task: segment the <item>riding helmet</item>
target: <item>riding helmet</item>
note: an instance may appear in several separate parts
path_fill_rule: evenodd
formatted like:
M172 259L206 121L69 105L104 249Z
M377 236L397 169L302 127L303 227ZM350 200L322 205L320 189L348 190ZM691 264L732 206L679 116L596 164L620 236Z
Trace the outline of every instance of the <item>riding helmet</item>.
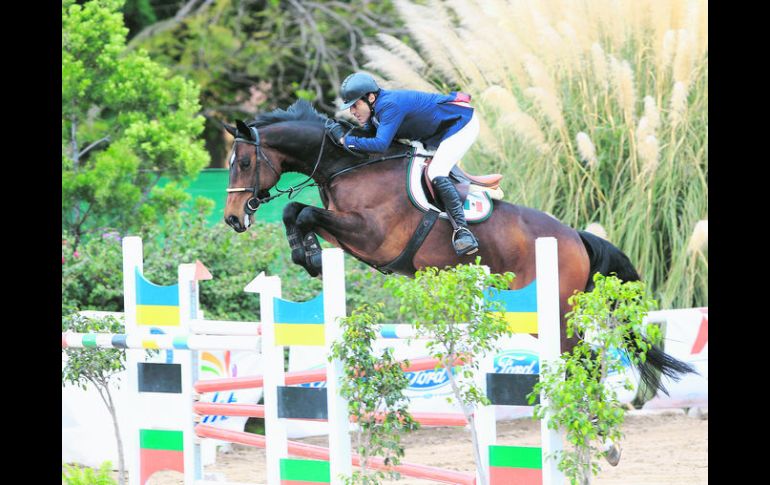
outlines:
M374 79L371 75L360 72L349 75L342 83L340 93L343 100L343 103L340 109L345 110L349 108L359 99L371 92L375 93L379 91L379 87Z

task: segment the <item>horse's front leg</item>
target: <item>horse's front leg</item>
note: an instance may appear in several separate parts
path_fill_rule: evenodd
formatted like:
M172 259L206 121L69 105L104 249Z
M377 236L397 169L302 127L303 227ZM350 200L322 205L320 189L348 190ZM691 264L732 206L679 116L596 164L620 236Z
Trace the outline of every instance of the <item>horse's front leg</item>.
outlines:
M305 267L311 275L315 276L321 272L322 261L321 248L316 235L317 232L336 245L343 241L358 247L362 247L374 242L376 238L374 238L362 217L358 214L333 211L311 206L305 206L299 213L294 224L302 238L302 246L305 253Z
M297 202L291 202L284 207L283 214L283 220L286 231L287 237L291 250L291 258L294 263L303 267L313 276L317 275L318 271L313 269L309 262L308 254L304 244L306 237L308 240L308 246L311 251L318 246L318 240L314 233L307 234L301 230L297 223L298 216L302 210L311 206Z

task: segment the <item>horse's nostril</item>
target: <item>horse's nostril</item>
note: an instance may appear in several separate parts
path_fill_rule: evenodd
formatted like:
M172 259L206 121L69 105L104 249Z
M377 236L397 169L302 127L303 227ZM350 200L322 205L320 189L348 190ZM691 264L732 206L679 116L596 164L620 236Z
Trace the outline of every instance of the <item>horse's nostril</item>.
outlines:
M239 224L238 218L236 216L232 215L225 219L227 224L233 227L237 227Z

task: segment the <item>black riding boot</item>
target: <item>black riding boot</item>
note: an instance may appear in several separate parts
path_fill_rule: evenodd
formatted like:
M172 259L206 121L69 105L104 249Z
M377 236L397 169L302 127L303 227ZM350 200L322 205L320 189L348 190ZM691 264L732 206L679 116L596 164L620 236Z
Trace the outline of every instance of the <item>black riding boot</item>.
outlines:
M458 193L455 187L449 178L444 176L434 177L432 183L437 195L444 207L445 211L449 217L454 229L452 239L452 243L457 254L460 255L472 254L478 251L478 243L475 237L468 228L464 213L463 206Z

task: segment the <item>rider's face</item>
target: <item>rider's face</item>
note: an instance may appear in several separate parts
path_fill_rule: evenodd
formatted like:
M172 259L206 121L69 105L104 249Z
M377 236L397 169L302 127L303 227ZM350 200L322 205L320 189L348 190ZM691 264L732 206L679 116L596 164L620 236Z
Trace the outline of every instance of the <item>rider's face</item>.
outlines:
M358 99L355 104L350 107L350 111L355 117L362 125L366 123L370 119L371 115L371 110L369 106L363 99ZM370 93L369 98L370 102L374 102L375 96Z

